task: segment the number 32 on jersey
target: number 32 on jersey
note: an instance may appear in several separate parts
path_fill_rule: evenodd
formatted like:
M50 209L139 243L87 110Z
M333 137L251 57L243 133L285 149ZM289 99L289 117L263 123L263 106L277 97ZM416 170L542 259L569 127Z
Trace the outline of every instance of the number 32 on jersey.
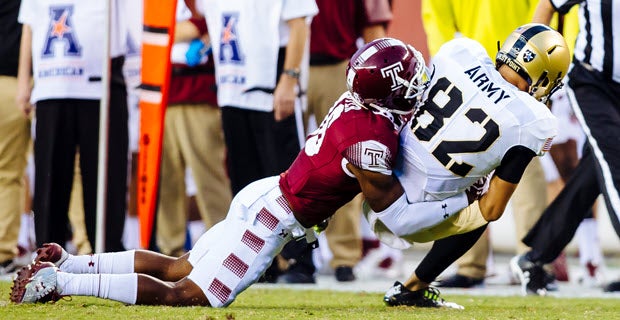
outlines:
M459 163L453 158L452 154L477 153L486 151L499 137L499 126L483 109L470 106L463 105L463 92L444 76L438 80L435 85L430 88L428 98L419 111L418 115L412 121L411 130L420 141L429 142L442 128L447 123L453 121L452 117L457 110L464 108L467 109L460 116L466 117L471 125L481 127L484 133L480 139L475 141L469 140L444 140L440 135L440 140L432 151L433 156L449 170L458 176L466 176L474 166L465 162ZM462 127L457 129L466 133L471 127Z

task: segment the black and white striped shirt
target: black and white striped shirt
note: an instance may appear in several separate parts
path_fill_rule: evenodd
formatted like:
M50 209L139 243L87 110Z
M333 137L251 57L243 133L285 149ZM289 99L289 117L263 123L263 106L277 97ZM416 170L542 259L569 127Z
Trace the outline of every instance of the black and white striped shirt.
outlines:
M575 59L591 66L595 69L603 73L605 77L620 83L620 0L551 0L551 2L558 12L565 13L575 4L580 4L579 15L579 25L580 29L575 46L574 53Z

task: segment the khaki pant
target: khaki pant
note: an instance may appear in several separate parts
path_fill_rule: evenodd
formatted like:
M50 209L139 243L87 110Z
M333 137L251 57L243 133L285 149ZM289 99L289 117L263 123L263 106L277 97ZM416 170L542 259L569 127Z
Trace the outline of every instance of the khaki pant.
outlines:
M186 240L186 227L188 219L188 200L185 183L185 167L190 167L197 189L196 198L201 217L207 228L209 228L226 217L232 197L230 183L225 170L225 145L222 129L220 112L219 108L204 104L200 105L191 105L176 105L168 107L166 111L161 165L160 192L157 220L157 243L162 253L170 255L179 255L183 253Z
M17 244L20 227L21 215L24 209L25 186L23 182L27 160L27 156L30 144L30 121L17 107L15 103L15 94L17 87L17 81L16 77L0 76L0 263L13 259L17 253Z
M338 210L332 218L325 232L327 241L333 256L330 264L332 268L343 266L353 267L358 263L362 256L361 221L361 208L362 196L358 194L356 198ZM348 61L344 61L335 65L315 66L310 67L308 91L308 110L306 120L311 113L315 115L316 121L320 124L333 104L347 89L346 82L343 76L345 72Z
M73 184L71 194L69 209L69 219L71 226L73 235L71 240L79 255L89 254L93 252L92 247L87 235L85 223L85 218L83 196L82 176L79 164L79 153L77 153L75 161L75 168Z
M520 254L528 251L528 247L520 241L538 219L546 207L547 203L547 194L545 177L539 157L535 157L527 167L521 180L511 199L512 209L514 218L516 238L517 242L516 253ZM457 273L464 276L477 279L485 278L487 269L486 264L490 249L489 229L487 228L476 244L457 261L458 267ZM491 229L494 224L490 224Z

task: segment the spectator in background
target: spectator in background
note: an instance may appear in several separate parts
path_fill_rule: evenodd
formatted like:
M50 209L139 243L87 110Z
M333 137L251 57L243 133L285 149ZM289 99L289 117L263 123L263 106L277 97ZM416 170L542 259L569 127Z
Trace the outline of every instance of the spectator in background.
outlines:
M520 1L470 0L466 1L424 0L422 4L422 18L428 41L428 47L432 57L443 43L460 35L479 41L484 47L490 57L495 57L498 50L498 41L502 40L517 27L528 22L535 7L535 0ZM546 183L543 170L539 159L535 157L530 163L524 173L523 177L511 199L511 203L514 214L517 239L519 239L516 249L518 253L526 252L527 248L520 240L545 208L547 202ZM490 241L487 230L473 247L457 261L458 269L455 275L441 280L437 285L441 287L461 287L465 288L482 285L487 272L487 261L490 251Z
M575 113L587 135L587 141L581 158L571 177L562 190L523 239L524 243L531 246L531 250L512 259L511 268L519 276L524 294L546 295L546 281L541 265L555 259L574 236L578 227L602 192L610 219L616 231L620 236L620 200L618 193L620 182L620 145L616 142L620 136L620 54L617 23L620 19L620 0L599 1L593 0L578 1L540 0L533 21L548 23L554 11L565 13L578 2L580 6L579 17L580 29L575 46L573 63L568 78L566 89ZM620 282L612 282L606 286L605 291L620 291Z
M392 20L392 14L388 0L348 0L344 1L322 0L316 0L319 12L313 19L311 26L310 53L310 71L308 89L308 107L306 118L313 114L317 123L322 122L332 103L347 89L346 82L342 78L350 57L357 51L357 39L362 38L365 43L378 38L385 37L387 24ZM333 255L329 265L335 270L335 276L338 281L351 281L355 279L353 268L360 260L362 256L362 239L360 227L361 219L361 195L337 211L335 215L331 218L325 233L328 245Z
M209 228L225 218L232 198L229 181L225 171L225 146L221 123L221 117L217 102L214 69L212 56L203 56L198 52L193 51L199 57L191 57L192 66L186 57L192 39L185 39L185 27L175 28L175 42L171 54L172 68L168 104L165 114L157 227L157 244L162 253L173 256L182 256L185 252L186 232L188 221L188 201L186 181L186 168L190 168L196 188L195 194L200 214L204 225ZM178 0L176 16L178 21L191 20L190 26L195 28L188 33L206 35L206 24L203 16L198 15L192 1ZM202 45L202 40L197 39L192 45Z
M86 229L90 243L96 243L96 201L106 201L105 251L119 251L124 249L121 241L126 209L128 145L126 88L122 73L126 35L122 10L118 10L117 1L112 2L110 83L102 83L104 52L105 1L66 1L61 4L30 0L23 0L18 17L23 27L19 66L17 95L19 106L27 116L31 110L31 102L36 104L36 137L34 145L35 172L35 187L33 205L35 216L36 240L39 245L49 242L66 243L69 199L73 180L75 152L79 148ZM107 169L107 188L104 199L97 199L100 100L105 86L110 85ZM30 83L34 77L34 87Z
M123 68L127 89L129 146L131 161L131 165L128 192L128 200L127 211L123 235L123 242L126 249L133 249L139 247L139 223L137 215L137 177L138 155L140 120L139 97L139 87L141 83L141 76L142 50L141 46L143 27L143 9L144 1L124 1L125 8L123 9L127 14L127 51Z
M16 106L17 78L17 71L22 26L17 20L21 0L4 0L0 5L0 34L3 40L0 44L0 181L0 275L12 273L21 265L16 259L18 254L18 238L20 227L21 216L24 211L24 199L26 192L24 184L25 171L30 140L30 120L28 116L24 116Z
M295 158L304 140L304 132L301 118L307 85L309 26L310 20L318 11L315 0L196 0L197 11L205 16L209 31L215 65L218 103L221 108L223 129L226 146L227 167L233 195L253 181L285 171ZM283 279L288 282L313 283L315 269L312 259L312 251L303 240L298 242L289 242L282 252L283 259L293 263L287 269L289 276Z

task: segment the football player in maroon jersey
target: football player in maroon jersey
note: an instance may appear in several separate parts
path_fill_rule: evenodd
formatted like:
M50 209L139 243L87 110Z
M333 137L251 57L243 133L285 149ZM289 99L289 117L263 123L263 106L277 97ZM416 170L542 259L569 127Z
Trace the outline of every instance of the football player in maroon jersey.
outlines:
M90 295L115 300L130 304L149 304L183 306L192 305L224 307L233 302L237 295L258 280L287 242L303 238L311 242L314 235L312 227L327 219L339 208L363 190L373 209L378 212L389 206L383 190L387 185L398 197L404 192L392 174L392 169L399 146L398 134L407 117L418 107L429 79L423 57L416 49L396 39L382 38L369 43L363 47L351 58L346 75L349 88L333 106L319 128L308 136L305 146L289 169L280 175L259 180L247 186L233 199L227 218L210 229L203 235L192 250L180 258L169 257L152 251L140 250L79 256L70 255L57 244L48 244L39 249L36 263L20 271L12 290L11 301L21 303L55 300L64 295ZM363 189L357 178L364 181Z

